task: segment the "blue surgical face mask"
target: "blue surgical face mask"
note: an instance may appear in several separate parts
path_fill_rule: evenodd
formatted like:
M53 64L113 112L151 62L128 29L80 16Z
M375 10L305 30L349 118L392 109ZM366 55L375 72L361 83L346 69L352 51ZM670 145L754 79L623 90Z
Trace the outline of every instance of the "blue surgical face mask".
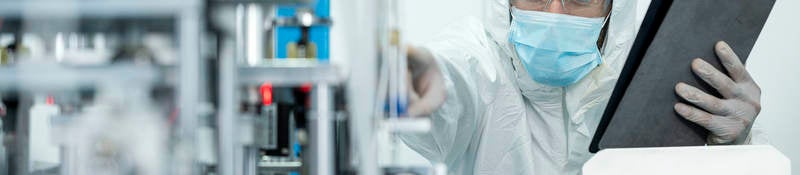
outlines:
M535 81L550 86L563 87L576 83L588 74L602 62L600 53L597 47L597 42L604 23L604 18L589 18L544 12L520 10L512 7L512 19L509 37L510 42L515 46L516 53L530 76Z

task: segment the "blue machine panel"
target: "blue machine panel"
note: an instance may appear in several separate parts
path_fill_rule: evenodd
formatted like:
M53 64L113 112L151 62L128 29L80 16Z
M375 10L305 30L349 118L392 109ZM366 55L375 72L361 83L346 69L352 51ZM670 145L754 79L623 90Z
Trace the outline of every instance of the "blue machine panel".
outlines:
M287 58L288 53L286 48L289 43L301 41L301 27L291 26L284 26L282 27L276 27L274 33L275 44L274 49L275 57L283 59ZM309 30L309 42L315 43L317 47L317 59L324 61L329 60L329 40L330 26L312 26ZM312 7L314 14L319 18L323 18L330 19L330 9L329 0L317 0ZM276 17L281 18L293 18L296 14L296 10L299 6L278 6L276 12Z

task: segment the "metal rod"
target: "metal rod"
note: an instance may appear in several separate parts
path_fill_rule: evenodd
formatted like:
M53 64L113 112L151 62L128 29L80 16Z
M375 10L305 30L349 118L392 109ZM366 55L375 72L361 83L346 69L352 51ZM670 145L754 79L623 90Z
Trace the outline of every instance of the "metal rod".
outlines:
M239 4L236 8L235 17L236 24L235 38L232 40L228 38L223 40L223 50L220 54L219 65L220 76L219 77L219 91L220 109L218 115L219 149L218 154L219 160L218 164L219 168L217 173L227 175L235 175L237 167L235 163L237 156L236 152L237 147L241 147L238 133L236 129L237 127L237 117L236 104L238 101L238 95L236 92L236 65L236 60L243 58L244 54L243 50L244 42L243 30L244 14L244 6Z
M181 12L179 18L180 53L181 57L180 63L179 102L179 125L180 134L179 151L176 156L179 163L175 173L178 174L192 174L198 172L194 167L194 147L196 139L195 133L198 127L198 111L200 91L198 87L202 85L199 78L200 70L200 42L201 34L200 13L199 8L190 6Z
M245 173L243 174L248 175L254 175L258 174L256 166L257 166L259 160L260 160L258 148L257 146L247 146L244 151L245 155L243 155L245 159L243 166Z
M252 3L247 5L246 9L245 24L245 43L246 41L245 50L245 62L249 65L255 65L265 58L263 53L265 48L264 45L264 32L265 34L264 25L265 20L261 4Z
M353 0L351 4L331 3L332 15L340 16L331 30L331 40L343 49L342 56L332 52L332 61L335 56L341 56L352 64L349 68L349 76L347 84L348 103L348 110L351 114L350 121L350 133L352 133L353 150L358 170L357 174L374 175L382 174L377 162L377 141L373 131L376 117L372 108L378 101L375 101L377 80L378 50L377 36L378 8L378 1L372 0ZM362 10L346 10L348 9L364 9ZM351 38L360 38L355 41Z
M328 175L334 173L334 167L335 163L333 157L333 142L332 123L331 96L331 90L328 84L324 83L316 84L315 95L315 111L316 115L313 125L312 143L314 151L313 156L311 174L320 175Z

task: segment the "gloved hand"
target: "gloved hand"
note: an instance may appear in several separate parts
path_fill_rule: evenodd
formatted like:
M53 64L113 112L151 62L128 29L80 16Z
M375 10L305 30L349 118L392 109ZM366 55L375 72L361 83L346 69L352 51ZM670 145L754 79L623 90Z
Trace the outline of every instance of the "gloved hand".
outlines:
M409 102L408 115L412 117L426 116L431 114L443 104L445 99L446 94L443 76L432 54L427 50L423 48L416 48L409 46L407 53L409 73L407 83L409 86Z
M680 103L674 104L675 111L686 119L706 128L711 132L707 140L708 144L739 144L743 143L749 133L749 128L754 121L761 110L760 99L761 91L759 87L753 80L737 56L726 42L721 41L716 44L715 49L717 55L730 75L726 75L701 59L695 59L692 63L692 68L693 72L706 82L719 91L723 98L721 99L700 90L690 85L683 83L678 83L675 88L678 95L702 109L695 108L686 104Z

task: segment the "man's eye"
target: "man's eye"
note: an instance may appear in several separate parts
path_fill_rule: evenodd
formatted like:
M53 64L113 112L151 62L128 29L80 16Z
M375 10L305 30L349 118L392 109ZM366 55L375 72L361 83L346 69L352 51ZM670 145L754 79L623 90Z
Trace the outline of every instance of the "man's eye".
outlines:
M548 0L524 0L530 3L544 4L548 2Z
M592 1L601 1L599 0L569 0L572 2L576 4L583 5L589 5L595 3Z

